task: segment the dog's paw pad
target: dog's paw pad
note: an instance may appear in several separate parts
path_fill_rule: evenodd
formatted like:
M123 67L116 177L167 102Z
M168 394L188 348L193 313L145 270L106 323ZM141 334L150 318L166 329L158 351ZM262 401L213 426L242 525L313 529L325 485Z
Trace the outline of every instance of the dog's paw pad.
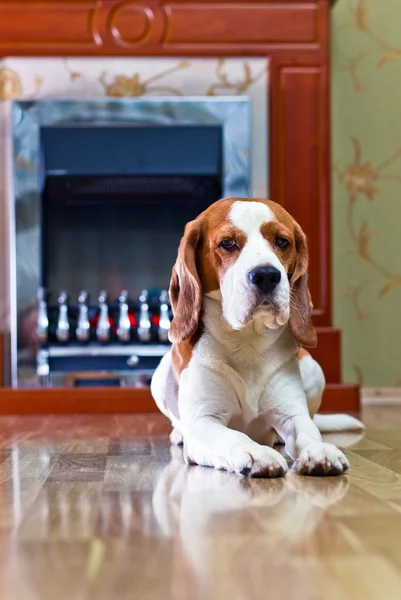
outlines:
M240 474L246 477L250 476L252 470L253 464L253 459L251 455L249 455L249 458L247 462L244 467L240 470Z
M343 453L332 444L322 443L312 443L305 447L301 452L296 462L295 467L298 472L303 475L320 476L335 475L339 475L345 472L349 467L349 462Z
M236 456L233 462L233 470L242 475L248 477L261 477L272 478L284 476L287 470L287 464L284 458L276 451L271 448L256 445L256 447L249 450Z

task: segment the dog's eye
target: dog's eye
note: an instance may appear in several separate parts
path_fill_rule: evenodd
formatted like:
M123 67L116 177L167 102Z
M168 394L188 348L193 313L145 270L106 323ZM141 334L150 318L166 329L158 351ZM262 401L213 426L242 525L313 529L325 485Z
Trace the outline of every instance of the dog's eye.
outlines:
M230 238L225 238L227 239L223 239L220 243L220 247L221 247L226 250L232 250L237 247L237 246L234 240Z
M288 239L280 236L275 239L275 244L278 248L283 249L287 248L288 247L290 243Z

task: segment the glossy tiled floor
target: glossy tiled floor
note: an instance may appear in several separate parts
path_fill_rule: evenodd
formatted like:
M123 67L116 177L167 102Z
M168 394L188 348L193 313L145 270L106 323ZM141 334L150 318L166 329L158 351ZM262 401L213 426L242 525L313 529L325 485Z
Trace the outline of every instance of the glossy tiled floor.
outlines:
M369 409L364 416L369 428L363 440L348 435L336 440L347 449L352 469L346 477L320 479L303 478L292 474L281 480L249 480L209 469L184 466L179 448L171 454L167 440L168 425L160 416L0 418L0 600L162 599L249 600L267 598L289 600L392 600L401 598L401 407Z

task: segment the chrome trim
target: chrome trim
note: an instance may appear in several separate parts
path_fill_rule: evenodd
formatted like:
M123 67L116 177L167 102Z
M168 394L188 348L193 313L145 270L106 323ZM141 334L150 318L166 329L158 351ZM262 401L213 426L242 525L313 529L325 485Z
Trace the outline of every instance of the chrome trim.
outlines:
M10 348L11 386L14 388L18 386L18 332L17 299L17 271L16 248L16 217L15 213L16 205L15 198L13 161L14 149L12 130L13 114L14 107L12 105L8 115L4 115L5 129L5 163L6 183L5 187L8 207L9 235L9 270L8 277L10 289L9 288L10 306Z
M50 384L50 374L49 359L49 355L48 351L44 350L39 350L37 354L37 367L36 371L38 380L40 387L48 387Z
M123 290L120 295L119 300L119 315L118 320L117 335L118 339L122 342L128 342L131 337L131 324L129 318L128 294L127 290Z
M138 365L140 361L139 357L136 355L131 355L127 360L127 366L130 367L134 367Z
M148 298L148 291L143 289L139 297L140 307L140 311L139 322L137 330L138 337L141 342L150 342L151 338L151 324L149 311Z
M167 290L162 290L159 298L160 304L160 318L158 330L158 337L160 342L164 343L168 342L168 336L171 322L169 316L169 296Z
M59 312L57 324L56 335L57 339L61 342L67 342L70 337L70 326L68 318L68 307L67 303L68 301L68 297L67 292L64 291L60 293L58 300L59 308Z
M46 291L43 287L39 287L37 291L37 321L36 332L38 341L41 345L47 343L48 339L48 335L49 323L47 306L46 295Z
M89 341L90 335L90 326L88 314L88 293L85 291L81 291L78 300L79 307L78 308L78 318L76 332L76 337L79 342L85 342Z
M144 387L143 382L143 378L147 379L152 377L154 370L140 370L136 371L115 371L111 372L107 371L99 371L99 376L106 374L110 374L111 377L121 381L121 387L129 387L133 388L140 387ZM71 373L66 374L58 372L54 372L49 375L50 384L51 386L60 387L66 387L67 379L71 377ZM79 379L85 381L85 372L77 372L73 374ZM133 399L133 403L135 403L135 399Z
M110 338L110 332L109 311L107 302L108 296L106 290L101 290L98 300L100 312L96 328L96 333L97 339L101 342L107 342Z
M89 356L93 357L102 356L131 356L135 355L139 357L162 357L170 350L170 346L166 345L145 345L137 344L100 346L95 344L90 344L87 346L77 346L73 345L65 346L49 346L48 353L51 358L62 357L80 357Z

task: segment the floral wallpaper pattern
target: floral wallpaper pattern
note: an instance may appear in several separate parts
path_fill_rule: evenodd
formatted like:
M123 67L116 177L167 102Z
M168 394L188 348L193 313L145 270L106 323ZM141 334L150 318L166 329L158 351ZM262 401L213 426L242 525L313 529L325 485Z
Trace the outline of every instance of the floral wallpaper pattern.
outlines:
M11 134L7 130L10 112L10 100L14 98L93 98L105 96L122 97L157 96L210 96L247 95L251 98L252 121L252 183L254 195L263 196L268 195L267 101L268 62L263 58L220 59L216 58L204 59L110 58L7 58L0 61L0 330L8 330L9 303L8 276L8 208L6 200L6 148Z
M372 387L401 386L401 319L398 312L401 301L401 121L400 117L401 97L401 3L397 0L339 0L332 12L332 103L334 250L334 291L335 323L343 330L344 379Z

